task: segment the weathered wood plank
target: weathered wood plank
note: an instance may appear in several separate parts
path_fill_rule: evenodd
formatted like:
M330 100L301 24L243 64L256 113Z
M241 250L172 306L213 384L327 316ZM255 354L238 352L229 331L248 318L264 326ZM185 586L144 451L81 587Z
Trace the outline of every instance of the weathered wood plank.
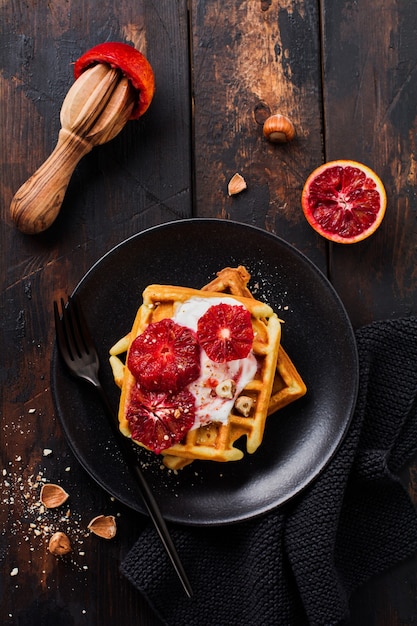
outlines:
M326 265L324 242L316 237L304 219L300 206L301 190L308 173L322 161L321 96L319 22L316 2L224 2L210 0L193 3L192 19L194 116L195 137L196 213L202 216L220 216L256 225L281 236L304 251L324 270ZM262 127L265 111L287 115L296 127L296 140L287 144L271 144L263 138ZM247 190L236 196L228 197L227 184L236 171L247 181Z
M324 62L325 146L326 160L341 158L353 159L367 164L379 174L386 187L388 202L386 217L377 233L367 240L352 246L333 245L331 252L332 262L331 274L333 282L341 295L354 324L358 326L371 320L415 314L417 310L416 183L416 136L417 52L414 39L417 26L417 14L414 3L383 0L354 3L331 0L323 3Z

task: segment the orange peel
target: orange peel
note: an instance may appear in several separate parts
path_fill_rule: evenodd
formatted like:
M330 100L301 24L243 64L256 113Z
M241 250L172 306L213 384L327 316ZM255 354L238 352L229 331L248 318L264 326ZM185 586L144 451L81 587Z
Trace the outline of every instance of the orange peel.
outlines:
M74 76L76 80L83 72L90 67L98 63L106 63L114 68L118 68L130 81L137 93L137 102L136 102L129 119L137 119L146 112L153 98L155 90L155 83L153 70L149 62L141 52L132 46L128 44L120 42L107 42L96 45L86 52L75 62L74 69Z

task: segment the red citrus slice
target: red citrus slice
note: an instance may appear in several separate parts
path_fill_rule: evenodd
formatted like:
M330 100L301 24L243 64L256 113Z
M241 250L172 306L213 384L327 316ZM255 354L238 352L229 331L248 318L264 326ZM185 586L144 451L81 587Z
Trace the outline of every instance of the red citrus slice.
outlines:
M126 77L130 80L133 87L137 90L138 96L137 102L132 111L130 119L136 119L145 113L151 103L155 89L154 74L151 66L143 54L133 47L127 44L119 42L110 42L96 45L85 53L75 62L74 69L74 75L76 80L89 67L98 63L107 63L114 68L119 68Z
M203 316L198 320L197 335L201 346L205 351L211 360L219 363L243 358L247 357L252 347L254 336L251 320L251 313L241 305L232 305L221 303L220 304L211 306Z
M150 392L142 390L137 385L132 394L126 417L129 423L132 438L158 454L162 451L181 441L195 422L195 400L192 394L187 390L182 390L177 393Z
M302 195L302 207L306 218L312 227L325 238L338 243L354 243L369 237L380 225L384 216L386 208L386 194L383 184L378 176L368 167L360 163L348 160L338 160L323 164L311 173L305 183Z
M164 319L158 322L150 324L132 343L129 351L127 364L129 369L142 388L151 391L175 392L181 389L198 377L200 373L200 348L195 333L189 329L176 323L171 319Z

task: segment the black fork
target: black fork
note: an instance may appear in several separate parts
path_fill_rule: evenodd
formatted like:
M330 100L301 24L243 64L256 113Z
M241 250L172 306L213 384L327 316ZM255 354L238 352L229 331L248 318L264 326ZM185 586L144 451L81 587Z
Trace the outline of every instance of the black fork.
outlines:
M135 480L139 491L150 517L159 535L167 553L188 596L192 596L192 589L164 520L154 496L137 462L131 443L120 433L115 415L99 377L99 358L80 305L77 295L70 296L67 303L61 298L61 314L59 310L58 303L54 301L54 315L58 350L70 373L75 377L81 379L93 385L100 394L105 407L108 419L127 466Z

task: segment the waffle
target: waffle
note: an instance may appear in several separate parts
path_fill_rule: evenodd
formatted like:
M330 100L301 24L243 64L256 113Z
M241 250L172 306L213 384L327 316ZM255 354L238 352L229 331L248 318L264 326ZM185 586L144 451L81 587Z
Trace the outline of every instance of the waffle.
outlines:
M274 381L268 411L268 416L305 395L306 391L306 386L299 373L281 344L280 344ZM214 280L202 288L203 291L208 290L226 293L233 295L254 298L247 285L251 277L244 266L240 266L236 268L225 268L219 272Z
M213 422L189 431L183 441L163 451L164 464L171 469L179 469L197 459L219 461L223 462L242 459L244 452L233 444L246 435L246 451L251 454L258 448L262 440L267 416L305 394L306 388L296 369L280 344L280 322L269 306L256 300L247 287L250 276L243 266L237 268L226 268L217 274L217 278L201 290L161 285L151 285L143 292L143 304L139 309L131 331L110 350L110 361L115 382L122 390L119 415L120 429L126 436L130 436L129 426L124 415L124 410L134 379L121 360L120 355L128 350L132 339L142 332L148 324L173 315L176 306L193 296L209 298L229 294L250 310L255 334L253 349L258 361L258 372L254 380L249 383L240 395L252 399L252 407L248 416L244 416L233 408L227 424Z

